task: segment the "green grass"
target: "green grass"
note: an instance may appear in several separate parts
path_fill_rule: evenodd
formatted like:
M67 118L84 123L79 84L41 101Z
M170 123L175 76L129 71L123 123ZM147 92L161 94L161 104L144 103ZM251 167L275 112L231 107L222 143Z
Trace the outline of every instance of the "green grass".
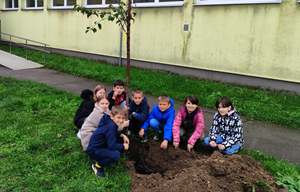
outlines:
M255 119L273 123L292 128L300 129L300 112L297 104L300 103L300 96L296 94L286 94L278 92L268 92L252 88L238 86L211 81L202 80L195 78L191 78L174 74L135 68L132 66L131 71L130 88L141 88L144 92L152 94L157 96L161 94L167 94L174 99L183 101L187 95L193 94L198 97L200 105L213 108L217 99L221 96L225 96L231 99L239 114L246 116L251 120ZM47 54L47 63L44 67L78 76L80 76L111 84L117 79L126 80L126 68L107 64L103 64L87 59L80 59L54 54ZM43 64L45 55L37 51L33 51L29 50L28 55L29 59ZM12 47L12 53L25 58L25 49ZM9 46L0 46L3 51L9 51Z
M79 96L47 86L43 84L0 77L0 176L0 191L104 191L130 191L129 185L131 180L122 164L124 157L116 164L106 167L106 177L101 179L95 175L91 168L93 161L89 159L88 155L82 151L80 141L76 136L77 129L73 124L73 119L75 112L82 101ZM57 134L62 134L59 138Z

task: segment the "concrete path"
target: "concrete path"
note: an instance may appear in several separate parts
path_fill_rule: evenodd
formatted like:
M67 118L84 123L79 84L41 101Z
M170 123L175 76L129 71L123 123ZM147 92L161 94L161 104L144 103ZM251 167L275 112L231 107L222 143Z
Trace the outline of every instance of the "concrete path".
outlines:
M0 50L0 65L4 66L13 70L30 69L35 68L39 68L44 66L37 63L25 59L11 54L4 51Z
M256 151L260 151L270 156L274 156L279 158L288 160L290 162L300 165L300 131L298 130L286 128L280 126L258 121L251 121L244 117L242 117L244 128L244 136L245 142L244 147L247 149L251 149ZM16 71L0 66L0 76L12 77L14 78L39 82L76 94L80 94L82 90L88 88L92 90L96 85L101 84L107 87L107 92L112 91L112 86L100 82L96 82L88 79L77 77L62 73L57 72L53 70L41 68L39 69L34 69L20 70ZM216 111L215 109L201 107L204 114L205 124L205 133L208 134L213 118L213 116ZM157 97L150 95L146 95L151 109L157 102ZM183 104L181 102L175 101L175 108L177 113Z

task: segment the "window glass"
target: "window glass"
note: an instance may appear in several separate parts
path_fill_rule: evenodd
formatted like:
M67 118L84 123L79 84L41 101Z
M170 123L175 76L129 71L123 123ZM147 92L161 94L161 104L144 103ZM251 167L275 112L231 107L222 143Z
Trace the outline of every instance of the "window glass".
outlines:
M102 0L87 0L87 5L91 5L102 4Z
M153 3L156 1L152 0L136 0L133 2L138 3Z
M26 0L26 7L35 7L35 0Z
M41 0L37 0L37 7L43 7L43 2L45 1Z
M64 0L53 0L53 6L64 6Z
M184 1L182 0L159 0L159 2L167 2L180 1Z
M12 8L12 0L5 0L5 8Z
M119 2L119 0L106 0L106 4L118 4Z
M76 0L67 0L67 6L74 6L76 4Z
M18 8L18 0L14 0L14 8Z

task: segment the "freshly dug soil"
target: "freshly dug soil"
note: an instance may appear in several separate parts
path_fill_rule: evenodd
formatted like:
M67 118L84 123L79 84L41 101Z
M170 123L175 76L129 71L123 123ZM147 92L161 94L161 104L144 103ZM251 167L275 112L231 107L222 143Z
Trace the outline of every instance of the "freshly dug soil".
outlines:
M129 170L132 178L131 187L132 191L137 192L171 191L173 192L186 191L190 192L197 191L223 191L234 192L238 191L251 192L255 190L256 192L265 191L278 191L282 192L287 191L276 184L276 179L264 168L262 164L254 160L251 156L243 155L224 155L215 150L211 155L197 153L179 149L175 150L171 143L166 150L160 148L160 143L153 141L148 141L146 144L136 140L131 140L130 147L126 154L129 160L125 161L124 164Z

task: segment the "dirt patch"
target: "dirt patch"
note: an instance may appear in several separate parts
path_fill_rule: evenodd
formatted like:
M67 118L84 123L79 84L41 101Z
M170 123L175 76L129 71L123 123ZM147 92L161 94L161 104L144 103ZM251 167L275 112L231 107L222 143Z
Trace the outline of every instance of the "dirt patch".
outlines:
M272 175L265 169L262 164L254 160L251 156L243 155L223 155L217 151L213 152L210 156L187 151L179 149L176 150L171 146L166 150L160 148L160 143L149 141L145 144L135 140L131 140L129 151L127 153L128 160L124 162L125 167L132 171L130 173L133 179L130 186L132 190L136 192L171 191L225 191L231 192L238 191L243 191L247 192L256 191L288 191L275 184L276 181Z

